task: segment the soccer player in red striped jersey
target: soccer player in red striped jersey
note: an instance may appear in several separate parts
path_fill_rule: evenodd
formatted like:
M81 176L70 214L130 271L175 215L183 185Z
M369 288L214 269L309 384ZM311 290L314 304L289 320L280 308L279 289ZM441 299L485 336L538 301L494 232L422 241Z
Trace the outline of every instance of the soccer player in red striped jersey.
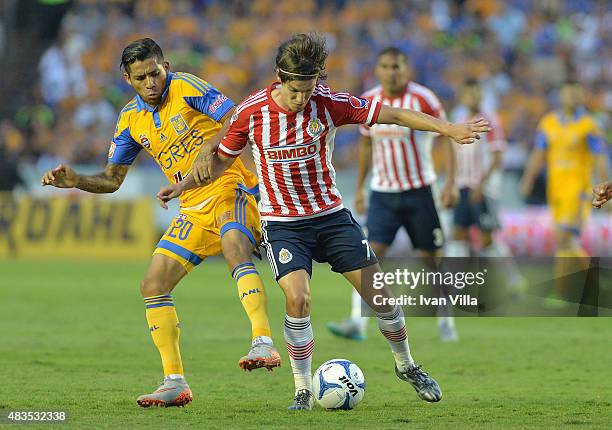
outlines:
M432 144L435 137L433 133L420 131L392 124L377 124L370 127L360 125L359 162L355 207L358 214L366 213L364 185L371 169L372 174L366 224L369 243L378 258L383 260L399 229L404 227L423 264L430 270L437 271L445 240L431 186L436 179L432 157ZM363 97L372 103L377 102L388 106L413 109L443 120L447 119L445 111L437 97L430 89L411 80L411 69L407 56L396 47L386 47L378 53L375 74L381 83L364 93ZM362 302L358 293L353 289L351 316L340 323L331 322L326 325L333 334L350 339L365 340L367 319L361 316ZM457 193L454 185L455 167L455 153L450 141L444 137L439 143L444 144L446 168L446 179L440 198L443 207L450 208L456 203ZM458 337L452 316L452 305L439 308L440 337L444 341L457 341Z
M336 129L345 124L393 123L419 130L433 131L450 137L460 143L472 143L490 128L484 120L452 124L412 110L387 106L345 93L336 93L317 82L324 77L327 52L323 38L312 34L299 34L279 45L276 59L276 73L279 81L253 94L240 104L231 120L230 128L213 156L209 157L210 149L202 155L189 176L182 183L162 188L157 195L163 202L178 196L184 190L215 179L250 144L254 155L260 183L263 240L273 272L286 297L285 335L295 382L295 398L290 410L311 410L313 403L311 368L314 339L310 319L310 279L312 272L312 260L330 263L332 271L340 273L357 289L375 312L381 332L387 339L395 360L395 372L399 378L411 384L421 398L432 403L441 400L441 391L437 383L415 363L411 355L401 308L386 302L375 304L372 299L375 293L384 300L392 295L386 287L374 292L370 282L381 269L359 225L343 205L341 196L335 184L335 173L331 160Z
M525 282L513 260L511 251L504 242L494 237L494 232L500 228L499 218L496 209L501 190L502 171L501 167L502 155L507 146L503 130L495 113L482 112L480 108L481 100L481 91L478 81L474 79L467 79L460 90L461 105L455 109L453 120L462 121L474 118L484 118L491 124L491 131L484 134L478 145L465 145L457 148L457 173L456 182L460 189L459 204L454 208L453 221L454 226L452 239L447 244L447 257L470 257L469 229L472 225L479 230L482 243L481 257L500 257L502 264L506 267L508 286L516 292L525 287Z

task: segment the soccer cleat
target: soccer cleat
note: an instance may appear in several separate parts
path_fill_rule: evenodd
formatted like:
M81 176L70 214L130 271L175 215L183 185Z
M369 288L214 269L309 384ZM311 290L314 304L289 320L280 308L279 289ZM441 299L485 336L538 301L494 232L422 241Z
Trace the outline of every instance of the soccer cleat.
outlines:
M137 403L142 407L146 408L152 406L164 407L179 406L183 407L193 400L193 395L185 379L184 378L176 379L165 378L164 380L157 390L153 393L143 395L137 398Z
M333 322L329 322L325 325L331 333L337 336L352 340L357 340L361 341L366 339L365 324L362 325L357 323L352 319L348 318L343 321L338 323Z
M288 407L288 410L312 410L314 403L314 398L313 393L307 389L303 389L298 391L294 399L294 403Z
M441 341L446 342L458 342L459 338L458 333L455 326L446 321L444 321L439 324L440 337Z
M402 380L411 384L420 398L428 402L437 402L441 400L442 394L441 390L437 382L421 369L421 365L411 365L405 372L401 372L396 365L395 368L396 375Z
M276 367L281 367L281 357L273 345L265 342L261 342L256 339L253 344L248 354L239 360L239 367L246 371L252 371L252 370L264 367L271 371Z

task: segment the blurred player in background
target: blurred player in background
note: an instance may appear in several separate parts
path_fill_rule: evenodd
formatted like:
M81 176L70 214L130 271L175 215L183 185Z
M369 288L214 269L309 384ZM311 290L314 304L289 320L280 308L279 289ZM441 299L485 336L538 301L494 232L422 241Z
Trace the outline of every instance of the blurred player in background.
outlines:
M593 198L592 203L595 208L600 208L607 202L612 199L612 181L602 183L598 184L593 188Z
M371 191L367 208L367 234L369 243L379 260L384 258L398 231L402 227L406 230L413 246L418 252L429 269L436 270L435 258L441 257L444 237L431 187L436 179L432 158L433 134L391 124L377 124L370 127L360 125L359 160L355 207L357 213L364 214L366 210L364 185L371 169L373 173L370 183ZM414 109L443 120L447 119L445 111L436 95L429 89L411 80L412 69L406 55L396 47L387 47L378 54L375 74L381 84L363 93L363 98L390 106ZM362 301L358 292L353 290L352 296L351 317L339 323L328 322L327 328L334 334L346 338L360 340L365 339L367 319L362 317ZM443 207L450 208L456 203L455 176L455 153L451 142L446 138L441 138L444 145L447 177L440 198ZM446 341L457 341L458 337L451 314L452 306L442 310L445 316L439 317L440 337Z
M374 291L368 281L381 269L359 225L342 203L342 198L335 184L335 171L331 163L336 129L344 124L397 124L415 129L436 132L463 143L472 143L489 128L485 121L473 121L459 126L410 109L390 107L345 93L336 93L317 82L325 77L325 61L327 54L324 38L311 34L299 34L279 46L276 58L276 74L279 81L254 93L238 106L229 130L209 163L194 164L194 173L178 184L162 188L157 196L164 202L201 183L218 177L248 145L252 146L261 188L260 210L262 217L263 240L273 272L286 297L285 335L295 382L295 399L289 410L311 410L313 403L311 368L314 339L310 318L310 282L313 261L330 263L332 271L342 274L361 294L374 311L382 334L386 337L394 357L396 374L402 380L411 384L421 399L431 402L438 402L442 395L438 384L414 362L410 352L404 318L400 307L386 303L376 306L373 301ZM375 292L383 298L391 298L390 290L384 288Z
M523 196L528 196L531 192L536 178L545 165L547 169L547 200L551 210L555 233L556 247L555 257L586 257L587 255L580 242L580 233L590 213L590 199L593 175L597 178L597 182L607 179L607 158L605 141L593 117L582 107L583 95L582 87L577 82L567 81L560 89L561 110L547 113L540 121L535 140L535 147L531 155L521 182L520 189ZM551 298L555 300L562 298L564 285L561 278L572 270L567 266L573 262L565 258L556 258L555 271L555 278L560 280Z
M507 144L503 130L495 113L486 113L481 111L481 89L478 81L474 79L467 79L460 90L460 105L453 112L453 121L459 122L475 118L484 118L490 123L491 131L482 135L482 138L478 145L466 145L457 147L457 184L460 190L459 204L455 208L453 216L453 237L447 244L447 255L451 257L470 257L469 227L476 227L480 234L481 246L480 255L484 257L504 257L503 263L508 269L508 287L515 289L523 287L524 281L512 259L512 253L503 241L495 239L494 232L501 228L496 208L501 192L502 168L502 156Z
M180 213L157 245L148 270L141 284L149 329L161 356L165 378L158 391L138 397L137 403L142 406L182 406L192 401L192 393L185 379L179 346L179 323L171 292L181 279L206 257L223 253L237 285L240 299L252 325L252 349L238 363L245 371L263 367L271 369L280 365L280 357L273 345L268 319L264 286L250 257L260 240L260 220L252 190L257 184L255 176L238 160L213 184L187 192L182 196ZM121 61L125 80L138 94L120 112L105 171L95 175L80 175L68 166L61 165L43 175L42 184L65 188L75 188L94 193L111 193L119 189L133 161L143 148L155 159L170 182L178 183L190 172L193 161L205 141L218 142L229 126L229 119L235 110L232 101L200 78L186 73L171 72L160 47L151 39L138 39L124 49Z

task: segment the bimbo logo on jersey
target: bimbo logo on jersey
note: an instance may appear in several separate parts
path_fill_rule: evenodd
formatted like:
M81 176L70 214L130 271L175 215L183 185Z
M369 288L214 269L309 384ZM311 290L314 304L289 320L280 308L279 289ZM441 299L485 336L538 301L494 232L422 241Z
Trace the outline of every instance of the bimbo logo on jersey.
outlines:
M266 151L266 158L271 162L285 162L306 160L315 156L320 151L320 140L307 145L276 147L268 148Z

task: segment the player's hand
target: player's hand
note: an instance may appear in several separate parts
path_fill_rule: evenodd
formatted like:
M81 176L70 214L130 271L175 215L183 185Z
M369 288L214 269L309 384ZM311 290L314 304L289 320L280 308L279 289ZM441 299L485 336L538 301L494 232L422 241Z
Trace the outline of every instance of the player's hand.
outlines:
M469 193L469 198L471 203L476 204L482 202L484 198L484 195L482 190L479 186L478 188L471 189Z
M51 185L60 188L72 188L76 186L78 180L78 176L74 170L69 166L61 164L55 168L44 173L41 179L41 186Z
M202 186L210 183L213 173L213 162L216 149L205 143L202 147L192 166L192 174L197 185Z
M365 195L363 191L364 190L357 190L357 192L355 198L355 209L357 214L362 215L364 214L366 210L365 201Z
M459 197L458 191L454 184L447 182L443 188L440 197L440 201L443 208L447 209L455 207L457 205Z
M172 184L167 186L162 187L157 194L156 197L160 206L165 209L168 209L167 203L173 199L178 197L182 194L183 190L181 183L176 184Z
M491 130L488 122L482 118L474 119L464 123L454 123L449 125L446 135L455 141L460 144L469 144L473 143L480 138L480 133L485 133Z
M612 181L601 183L593 187L593 196L592 205L596 208L600 208L607 202L612 199Z

